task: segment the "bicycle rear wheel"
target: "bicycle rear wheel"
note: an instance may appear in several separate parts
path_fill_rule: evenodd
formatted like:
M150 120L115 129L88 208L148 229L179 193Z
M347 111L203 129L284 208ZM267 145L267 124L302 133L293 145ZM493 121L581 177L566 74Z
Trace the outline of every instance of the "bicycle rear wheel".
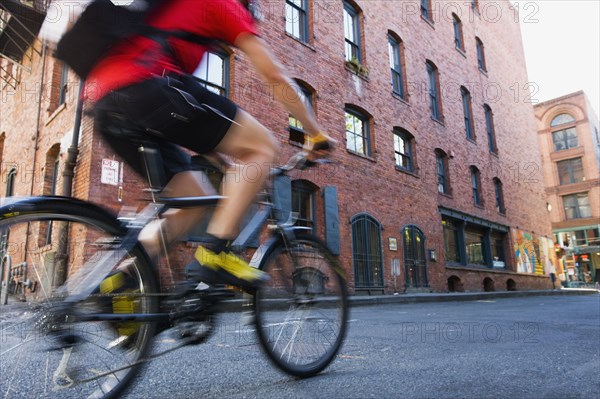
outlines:
M317 374L331 363L342 345L346 332L348 312L347 289L345 279L337 261L320 241L312 236L304 235L291 242L281 240L261 264L260 268L270 275L271 281L257 292L255 299L256 324L259 341L269 359L284 372L302 378Z
M65 199L49 199L45 201L27 201L0 208L0 231L4 239L4 246L0 250L11 258L12 267L24 261L20 281L30 280L27 304L14 301L3 309L0 319L0 398L114 398L121 394L130 382L147 356L156 326L154 322L135 322L127 314L145 314L158 312L157 281L146 255L138 246L129 252L115 251L124 232L118 221L94 206L77 201L70 203ZM69 287L77 268L93 269L102 257L114 250L113 263L104 264L111 273L90 297L73 307L62 302L64 295L57 297L58 290L53 285L54 271L66 254L69 278L66 283Z

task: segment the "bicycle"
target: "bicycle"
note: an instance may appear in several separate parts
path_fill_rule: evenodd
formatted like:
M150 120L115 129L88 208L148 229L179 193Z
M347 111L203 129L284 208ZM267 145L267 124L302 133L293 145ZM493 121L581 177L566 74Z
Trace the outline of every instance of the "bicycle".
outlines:
M0 393L4 398L33 397L113 398L122 394L144 364L162 353L152 354L152 341L157 334L167 328L174 329L180 340L178 347L205 342L216 327L219 308L233 293L225 287L187 290L183 293L162 293L156 268L136 239L142 228L168 209L215 205L222 197L218 196L163 198L153 195L154 201L134 217L118 217L94 204L72 198L52 196L10 199L0 207L0 232L8 236L9 250L11 233L25 232L42 240L48 229L62 227L71 237L67 250L72 267L79 267L62 286L50 293L43 284L52 273L43 270L49 256L42 246L39 252L26 247L28 267L34 270L42 298L25 311L0 324L0 360ZM232 245L239 250L246 248L250 239L268 224L269 235L255 252L250 264L269 273L271 282L256 291L248 304L252 306L258 342L269 360L282 371L296 377L305 378L321 372L334 360L344 340L348 316L347 286L341 266L323 243L302 227L294 226L290 215L283 215L279 204L283 194L277 190L278 182L287 179L286 173L306 163L302 156L294 156L284 165L271 169L272 184L257 201L260 206ZM159 154L153 148L141 148L151 188L156 188L161 180ZM116 292L98 289L107 279L122 270L127 270L127 290ZM271 215L276 215L274 224L269 224ZM58 261L64 254L54 254Z

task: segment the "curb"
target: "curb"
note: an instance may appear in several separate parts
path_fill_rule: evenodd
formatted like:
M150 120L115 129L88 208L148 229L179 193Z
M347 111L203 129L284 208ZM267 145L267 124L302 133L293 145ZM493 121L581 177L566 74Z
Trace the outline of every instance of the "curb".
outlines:
M373 306L391 304L407 304L441 302L458 302L510 298L518 298L534 296L563 296L586 295L600 295L600 290L592 289L564 289L557 290L508 291L496 292L447 293L426 293L369 296L349 296L350 307ZM239 312L252 310L248 308L248 300L244 299L233 299L221 302L219 305L219 311L224 312ZM10 318L10 312L28 306L27 302L15 302L5 305L0 305L0 310L2 313L0 320Z
M350 307L369 306L373 306L389 304L405 304L422 303L471 301L508 298L517 298L535 296L562 296L585 295L600 295L600 290L592 289L562 289L558 290L542 290L520 291L486 292L458 293L434 293L412 294L385 295L377 296L349 296ZM240 299L234 299L222 302L219 309L224 312L238 312L243 310L248 310L247 306L247 301Z

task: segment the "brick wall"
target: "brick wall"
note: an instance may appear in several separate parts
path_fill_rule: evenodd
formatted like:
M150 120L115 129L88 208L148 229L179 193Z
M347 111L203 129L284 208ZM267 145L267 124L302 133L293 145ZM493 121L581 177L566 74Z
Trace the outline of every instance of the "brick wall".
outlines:
M515 227L541 235L550 235L533 110L528 94L528 85L518 20L508 1L480 1L480 13L474 13L462 2L433 2L433 24L421 19L418 1L357 1L352 4L362 11L361 28L363 63L369 72L367 77L356 76L344 63L343 2L322 0L311 2L309 44L301 43L285 33L284 4L279 1L263 1L264 20L260 32L293 76L314 88L314 107L322 127L340 142L334 157L335 164L295 173L294 179L306 179L321 188L329 184L338 188L341 248L340 260L348 273L350 289L354 288L352 241L350 219L356 214L367 213L382 224L384 291L391 292L395 284L391 272L392 258L401 260L401 274L396 281L401 289L404 281L402 228L414 224L424 232L426 249L434 249L438 255L437 261L427 261L430 290L446 291L448 277L455 275L462 279L465 290L480 290L488 271L446 269L445 265L440 206L508 227ZM42 177L46 152L57 142L61 143L60 159L64 161L74 118L73 84L66 105L50 114L53 87L48 82L56 79L54 61L47 57L44 78L47 94L42 97L38 151L34 152L37 104L35 100L41 74L41 61L35 58L30 75L25 73L16 95L3 91L1 135L5 131L3 158L9 160L26 159L28 168L36 153L36 174ZM129 167L125 166L121 202L118 186L99 184L102 159L120 159L94 134L91 118L83 120L74 196L91 200L118 211L123 204L138 206L145 197L140 191L142 184ZM281 142L280 160L284 160L299 148L288 143L288 114L269 96L269 88L261 83L245 56L236 52L231 57L231 97L273 131ZM358 156L345 149L345 105L352 105L370 116L372 144L370 157ZM401 100L391 92L388 53L388 31L402 40L408 99ZM395 168L392 130L396 127L404 129L415 137L416 173L405 173ZM443 123L430 119L425 63L429 60L438 67L443 111ZM448 153L452 196L440 195L437 190L434 151L437 147ZM476 139L473 143L465 138L460 86L466 86L471 94ZM472 206L469 168L473 164L481 171L484 207ZM493 111L498 155L489 153L483 107L487 103ZM549 285L547 277L526 276L510 273L520 289L538 288ZM502 180L507 211L503 216L496 211L492 180L495 176ZM455 49L451 13L458 15L463 22L464 54ZM478 69L474 37L479 37L485 46L487 73ZM190 257L191 248L178 247L171 261L181 267ZM323 198L316 195L317 233L323 237ZM43 184L41 180L31 188L26 184L19 185L17 192L23 195L42 193ZM508 271L514 271L513 238L509 236L506 245ZM387 247L390 237L397 239L398 249L394 252ZM503 289L505 276L501 274L495 289Z

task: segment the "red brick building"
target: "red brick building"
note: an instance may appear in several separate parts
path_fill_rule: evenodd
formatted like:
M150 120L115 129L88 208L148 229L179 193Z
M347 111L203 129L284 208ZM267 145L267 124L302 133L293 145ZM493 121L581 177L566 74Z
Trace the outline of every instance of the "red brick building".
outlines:
M543 249L550 245L551 229L546 206L536 123L531 102L518 21L520 17L507 0L462 2L431 1L263 0L261 33L308 96L324 129L341 142L331 165L295 174L293 184L293 206L301 223L308 225L334 249L347 272L350 291L357 293L386 293L410 291L468 291L549 288ZM0 132L0 157L6 194L21 195L60 194L57 170L63 170L74 124L78 82L73 72L65 71L35 37L36 24L31 22L33 35L24 50L7 54L2 61L2 101ZM301 126L270 98L268 85L262 84L243 55L228 48L211 54L195 75L208 85L235 100L276 133L281 145L281 161L298 149ZM122 206L139 204L142 184L126 165L114 185L102 183L102 160L119 160L93 131L91 119L83 117L72 195L118 210ZM193 253L189 243L177 249L174 263L183 264ZM15 4L18 0L2 0L2 5ZM20 2L25 8L33 2Z
M556 266L558 274L564 285L577 286L592 284L600 281L600 129L598 119L584 92L578 91L536 105L535 110L538 126L538 136L542 153L543 169L554 239L561 255Z

